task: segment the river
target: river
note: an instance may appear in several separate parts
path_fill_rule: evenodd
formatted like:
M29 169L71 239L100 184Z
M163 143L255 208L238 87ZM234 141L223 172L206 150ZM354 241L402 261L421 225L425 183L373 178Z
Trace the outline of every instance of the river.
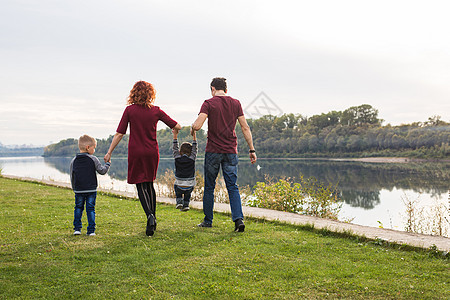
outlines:
M445 206L448 220L449 204L450 162L428 163L374 163L339 161L299 159L295 160L277 159L259 159L255 165L251 165L248 160L241 160L239 164L239 176L238 182L240 186L247 185L253 186L259 181L264 181L266 176L276 179L286 177L295 179L302 175L307 178L312 176L326 184L330 183L337 184L343 204L340 219L353 219L352 223L369 226L404 230L406 222L406 209L404 199L418 201L420 206L425 208L433 206L439 203ZM2 174L29 177L39 179L47 179L63 182L69 182L69 176L68 171L71 158L16 157L18 158L0 158L0 166ZM100 187L110 189L135 192L134 186L126 184L127 160L117 158L112 161L111 169L107 175L98 176ZM173 168L173 159L160 159L158 175ZM199 159L197 163L197 169L203 173L203 159Z

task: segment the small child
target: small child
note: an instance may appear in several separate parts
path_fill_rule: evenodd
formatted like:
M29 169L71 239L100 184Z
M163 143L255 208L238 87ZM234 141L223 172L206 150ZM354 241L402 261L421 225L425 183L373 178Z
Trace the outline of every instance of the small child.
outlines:
M87 234L89 236L95 236L95 208L98 183L96 173L97 172L103 175L108 171L111 164L110 161L106 162L105 166L102 166L98 158L93 155L97 144L95 139L92 136L84 135L79 138L78 145L80 152L73 159L70 164L70 173L72 188L75 194L75 198L74 219L73 223L74 227L74 235L80 235L81 233L82 224L81 219L85 204L86 204L86 212L88 221Z
M191 194L195 185L195 163L197 152L197 145L196 136L194 132L192 144L187 142L183 143L179 149L177 137L179 131L173 130L174 141L173 142L173 156L175 160L175 179L174 188L176 196L176 208L182 211L188 211Z

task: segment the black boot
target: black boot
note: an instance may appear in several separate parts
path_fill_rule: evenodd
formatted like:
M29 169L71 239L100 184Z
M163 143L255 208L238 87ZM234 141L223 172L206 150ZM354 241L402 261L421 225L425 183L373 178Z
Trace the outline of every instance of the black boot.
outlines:
M150 214L148 217L146 231L146 235L149 236L153 236L154 232L156 229L156 219L153 214Z

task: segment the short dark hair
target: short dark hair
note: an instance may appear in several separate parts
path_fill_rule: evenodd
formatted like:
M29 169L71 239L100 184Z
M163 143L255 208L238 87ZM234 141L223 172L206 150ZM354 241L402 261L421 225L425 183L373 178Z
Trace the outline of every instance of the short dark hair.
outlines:
M192 144L188 142L184 142L184 144L183 142L180 148L180 154L183 155L185 154L189 156L190 155L191 155L192 148Z
M222 77L216 77L215 79L214 77L210 85L216 89L217 90L222 90L226 92L227 90L227 86L226 79Z

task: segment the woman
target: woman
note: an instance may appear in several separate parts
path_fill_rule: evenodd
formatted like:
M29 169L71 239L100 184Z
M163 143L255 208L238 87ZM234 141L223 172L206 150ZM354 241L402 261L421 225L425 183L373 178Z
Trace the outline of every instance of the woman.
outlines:
M156 228L156 219L155 215L156 207L156 194L153 185L156 176L159 160L159 150L156 135L157 123L161 120L168 126L176 131L180 130L181 126L157 106L153 105L155 98L155 90L152 84L144 81L137 81L130 92L127 103L128 105L125 110L109 149L104 158L105 161L109 161L114 150L126 132L130 123L130 132L128 150L128 175L127 182L130 184L136 184L140 202L147 216L147 222L146 235L152 236Z

